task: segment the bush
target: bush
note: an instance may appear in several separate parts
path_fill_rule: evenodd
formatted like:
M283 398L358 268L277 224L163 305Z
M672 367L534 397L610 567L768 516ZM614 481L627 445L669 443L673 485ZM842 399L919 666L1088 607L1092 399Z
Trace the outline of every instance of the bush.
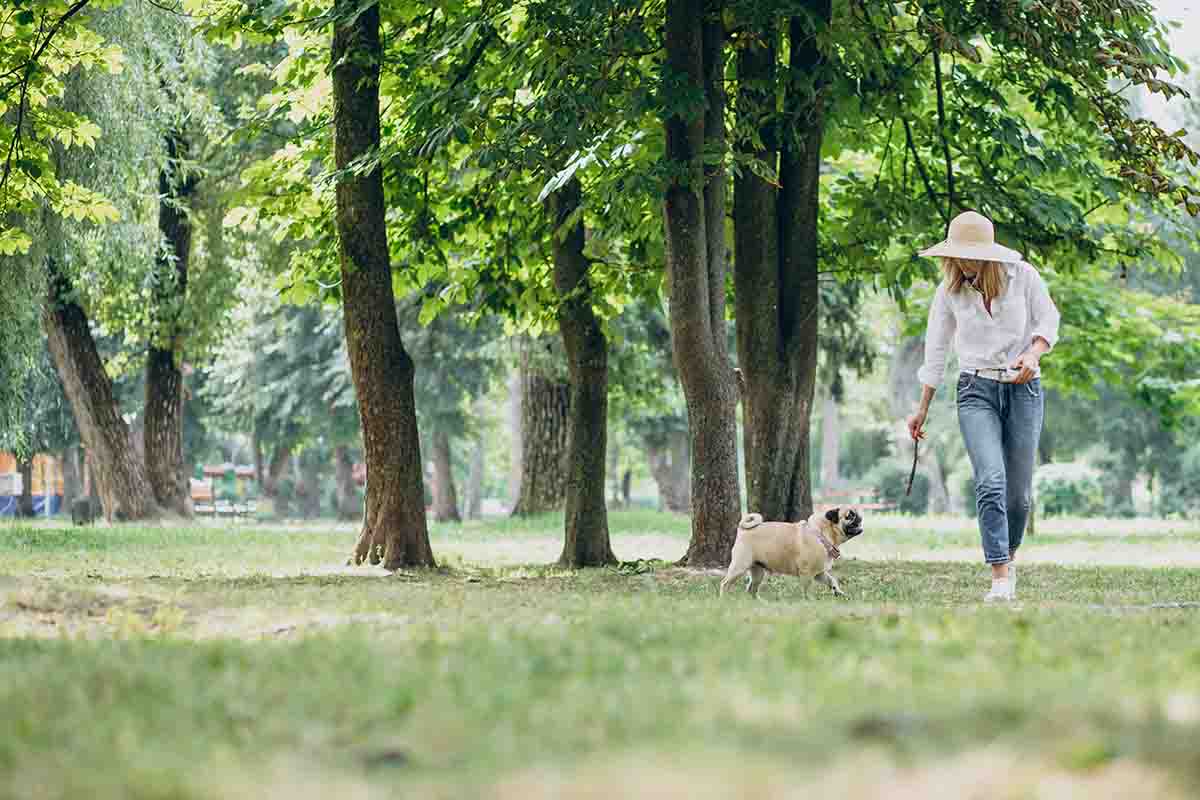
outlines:
M870 484L877 489L881 501L895 503L899 512L915 515L922 515L927 512L929 503L930 482L927 476L919 473L914 478L911 495L906 496L905 492L907 485L909 469L890 463L883 463L872 470L867 479Z
M1097 471L1083 464L1065 463L1044 465L1038 468L1034 482L1037 500L1044 514L1053 515L1097 516L1105 512L1104 495Z
M869 474L881 461L891 455L891 438L887 430L882 428L851 429L844 435L840 456L840 470L845 478L852 480L858 480Z
M1193 445L1182 453L1178 465L1161 473L1159 495L1156 501L1155 511L1162 517L1200 518L1200 442Z

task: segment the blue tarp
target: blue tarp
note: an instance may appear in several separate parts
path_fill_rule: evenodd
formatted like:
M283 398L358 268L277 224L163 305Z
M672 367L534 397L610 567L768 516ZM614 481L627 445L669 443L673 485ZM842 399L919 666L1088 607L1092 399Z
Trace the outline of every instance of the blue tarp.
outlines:
M8 517L15 516L19 498L11 495L0 495L0 517ZM32 495L33 507L35 516L44 516L46 512L45 507L46 499L45 495ZM50 514L56 514L61 511L62 497L57 494L50 496Z

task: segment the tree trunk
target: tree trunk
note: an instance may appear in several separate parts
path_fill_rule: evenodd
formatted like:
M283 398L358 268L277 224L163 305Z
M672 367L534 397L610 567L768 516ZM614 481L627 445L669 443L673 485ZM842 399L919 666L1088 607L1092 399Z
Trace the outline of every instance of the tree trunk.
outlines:
M252 438L252 446L254 461L255 479L260 491L265 491L265 466L261 439L256 426Z
M519 498L512 512L514 516L532 515L558 510L565 506L567 481L567 454L570 411L571 386L536 373L528 363L522 363L521 477Z
M336 505L335 512L338 520L349 521L359 519L363 513L358 498L353 476L353 465L350 455L350 448L346 445L340 445L335 448L334 454L335 464L335 489Z
M473 520L478 520L482 518L482 511L485 453L485 445L483 435L478 435L474 443L472 450L467 489L466 504L467 518Z
M948 512L950 508L949 488L947 484L946 475L941 462L937 457L938 453L931 453L929 457L922 460L926 463L924 471L930 482L928 499L929 503L927 509L928 513L939 514Z
M441 522L462 522L458 508L457 494L453 479L451 450L449 437L444 431L434 431L432 438L432 451L434 469L433 492L433 510L435 520Z
M646 443L647 460L653 478L657 485L660 503L660 508L679 513L688 513L690 509L690 500L688 434L684 431L673 431L662 437L657 436L647 438Z
M92 471L107 521L129 521L156 518L160 512L148 479L144 463L132 446L129 428L118 409L110 379L105 371L84 311L76 301L75 291L61 264L53 243L61 243L61 222L55 214L48 213L43 216L52 254L47 258L48 300L42 316L49 348L65 393L71 405L76 425L93 467Z
M818 229L820 153L824 122L818 73L822 64L814 27L824 27L831 15L829 0L810 0L806 17L792 17L788 24L790 57L783 95L784 118L797 124L762 129L765 152L746 142L741 149L773 164L778 157L778 190L746 169L735 183L734 223L737 255L735 274L739 360L745 378L744 411L748 507L770 519L797 521L811 513L810 428L817 359L818 311ZM738 116L750 125L775 117L776 96L775 55L778 32L769 23L758 38L764 44L740 50L738 64Z
M567 458L565 467L567 476L564 544L558 563L569 567L599 566L617 562L611 548L605 499L605 460L607 449L608 370L608 343L592 306L593 298L588 275L590 264L584 253L585 232L581 214L581 185L572 179L548 198L546 205L551 224L555 286L560 300L559 327L567 355L570 374L570 389Z
M17 518L29 518L34 515L32 487L33 479L33 464L31 458L19 462L17 466L22 482L21 493L17 500L16 513Z
M832 392L827 390L823 397L822 422L822 450L821 454L822 486L828 489L835 488L840 482L840 436L841 430L840 407Z
M69 512L74 502L81 494L82 485L80 478L78 446L72 446L63 450L61 454L63 477L63 488L62 509Z
M297 487L296 495L300 505L300 514L303 519L313 519L320 516L321 509L320 486L320 463L312 452L307 452L298 458L297 473L300 477Z
M287 444L277 444L274 448L268 469L261 487L263 494L274 497L278 491L280 482L284 476L291 462L291 446Z
M612 436L607 439L606 473L611 483L611 501L616 508L621 506L620 467L620 443L617 436Z
M186 142L173 131L166 138L168 165L160 171L158 224L162 248L157 259L153 298L158 327L148 349L145 382L145 418L144 441L147 474L157 503L166 511L186 517L191 515L188 484L183 461L183 379L180 367L183 333L180 326L181 314L185 303L192 232L191 220L183 205L194 190L195 181L181 174L180 161L187 156Z
M521 427L523 412L523 388L522 371L517 367L511 371L508 384L509 394L509 409L510 451L508 496L510 508L515 509L519 501L521 488L523 444Z
M346 337L362 428L367 476L366 507L363 528L352 558L356 564L368 560L392 570L407 566L435 566L429 541L423 494L423 480L414 395L414 365L401 340L395 304L385 222L386 209L381 168L376 164L370 171L344 172L336 187L336 214ZM335 163L339 170L349 170L359 159L374 157L380 145L379 79L382 56L379 6L338 0L331 53L335 135Z
M691 464L692 532L688 550L682 561L691 566L720 566L728 563L740 513L736 439L736 393L727 350L725 322L725 253L724 249L725 175L723 161L705 170L705 155L724 152L724 93L722 83L723 28L720 4L695 0L667 0L664 79L706 99L706 109L673 110L664 119L667 158L673 176L665 191L664 206L667 273L673 353L686 400L693 458Z

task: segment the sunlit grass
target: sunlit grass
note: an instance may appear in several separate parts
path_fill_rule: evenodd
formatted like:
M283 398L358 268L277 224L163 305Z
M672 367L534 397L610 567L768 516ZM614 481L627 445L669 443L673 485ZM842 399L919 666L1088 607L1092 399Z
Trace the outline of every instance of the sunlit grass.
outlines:
M761 797L963 796L1007 775L1008 797L1179 796L1200 776L1194 749L1200 717L1200 570L1028 563L1021 573L1021 605L995 609L978 603L987 577L978 562L855 558L852 544L836 569L851 599L834 601L823 587L773 575L757 603L742 593L718 599L715 574L676 569L663 560L578 573L547 566L541 554L556 547L559 521L551 517L524 526L512 521L435 527L433 538L444 568L387 575L378 569L344 567L353 526L0 528L0 798L453 797L718 797L742 795L748 779ZM614 545L620 555L652 541L673 561L686 543L687 519L632 511L613 515ZM946 536L974 545L972 524L876 522L872 536L928 549ZM1036 543L1048 553L1071 546L1069 530L1045 526ZM1126 542L1113 525L1105 537L1134 563L1145 550L1141 534ZM497 567L483 557L502 545L513 561Z

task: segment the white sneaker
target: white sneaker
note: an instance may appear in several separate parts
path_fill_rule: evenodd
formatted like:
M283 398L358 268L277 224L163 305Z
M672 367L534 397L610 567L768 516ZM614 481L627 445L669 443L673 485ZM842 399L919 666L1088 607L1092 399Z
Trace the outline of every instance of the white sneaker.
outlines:
M984 603L1003 602L1012 602L1015 598L1013 589L1009 579L993 579L990 591L984 596Z

